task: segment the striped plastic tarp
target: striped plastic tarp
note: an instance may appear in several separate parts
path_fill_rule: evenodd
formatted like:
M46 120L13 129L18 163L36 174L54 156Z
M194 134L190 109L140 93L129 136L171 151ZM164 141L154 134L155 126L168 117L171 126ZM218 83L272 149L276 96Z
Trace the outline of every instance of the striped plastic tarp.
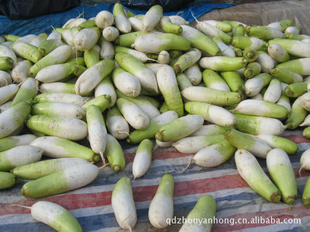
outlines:
M238 173L233 158L216 168L202 168L192 163L188 169L184 170L193 154L183 154L172 148L158 148L154 150L152 164L146 175L134 180L132 172L132 163L137 147L123 144L127 164L125 169L119 173L115 173L108 167L101 169L98 178L90 184L82 188L62 194L38 199L27 199L19 194L22 183L10 189L0 191L0 232L26 231L37 232L54 230L44 224L33 219L29 209L19 207L18 205L30 206L38 200L46 200L59 204L69 210L77 219L85 232L96 231L100 232L113 231L122 231L116 221L111 205L111 193L116 182L125 175L131 178L138 219L134 231L156 231L148 221L148 209L151 201L156 191L161 178L167 171L173 175L175 179L174 204L174 217L169 221L171 225L163 231L178 231L189 212L194 206L199 198L206 194L212 195L216 201L217 208L212 231L249 231L253 232L270 231L310 231L310 210L302 204L301 197L305 184L310 172L303 170L299 173L301 155L310 145L310 141L302 136L302 129L292 131L285 131L282 136L290 139L298 144L300 152L289 156L296 175L298 187L298 198L290 209L289 205L282 202L278 203L270 203L251 189ZM264 170L268 173L264 159L258 159Z

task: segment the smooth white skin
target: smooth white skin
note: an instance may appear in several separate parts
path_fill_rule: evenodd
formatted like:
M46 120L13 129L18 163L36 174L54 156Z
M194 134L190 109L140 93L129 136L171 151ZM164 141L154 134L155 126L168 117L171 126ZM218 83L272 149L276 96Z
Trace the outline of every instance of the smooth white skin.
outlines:
M70 21L70 28L74 27L78 27L81 23L85 22L87 20L84 18L78 18L74 19L71 23Z
M256 95L261 91L264 86L264 83L262 79L261 78L257 78L253 77L253 78L246 80L244 85L245 87L245 92L247 96L251 97Z
M216 27L204 21L200 21L202 22L197 22L197 28L201 31L207 35L212 38L213 37L218 37L219 35L219 31L221 30Z
M63 66L64 65L58 64L54 64L56 65L51 65L44 68L39 71L36 76L35 79L41 82L51 82L58 81L63 79L68 75L66 71Z
M85 28L76 33L73 39L74 45L77 49L81 51L85 51L91 49L96 44L98 40L100 35L93 29L91 28Z
M284 99L280 97L280 98L277 102L277 104L284 106L288 111L289 113L291 110L291 105L289 101L287 101Z
M271 43L273 44L268 45L268 53L271 57L272 58L277 61L279 62L284 61L287 56L287 52L286 51L281 45L276 43Z
M94 92L95 97L97 97L101 95L109 95L111 97L110 100L110 104L109 106L111 107L115 105L117 98L117 94L116 94L114 86L110 83L105 82L103 81L98 84L95 89Z
M12 58L13 60L13 64L14 66L17 62L17 57L12 49L4 45L0 44L0 56L7 56Z
M28 76L28 72L32 64L29 60L24 60L17 62L17 63L13 68L11 74L11 76L14 82L16 83L20 83L25 80Z
M132 49L128 48L126 52L127 52L135 57L144 63L150 60L150 59L145 53Z
M272 79L267 88L265 94L264 92L263 100L274 103L276 103L279 99L282 93L282 91L281 82L277 79Z
M151 7L145 14L143 17L142 22L143 26L143 30L141 31L145 31L147 32L152 31L155 27L155 26L159 24L161 17L163 16L161 12L159 12L157 8Z
M31 214L34 219L43 223L48 224L46 225L51 225L57 217L66 212L68 212L66 209L59 205L51 202L45 201L39 201L35 203L34 203L31 208Z
M132 229L135 225L137 221L137 218L136 209L132 193L129 189L124 189L123 191L119 191L116 193L114 193L111 200L111 204L117 221L121 228L125 229L129 229L129 231L132 231Z
M261 48L264 44L263 40L260 39L256 37L250 37L252 43L250 47L250 48L255 49L257 50Z
M278 22L273 22L267 25L267 26L277 30L280 31L281 31L282 28L280 23Z
M19 166L35 162L40 160L42 156L43 152L43 150L34 146L30 145L21 145L10 149L4 152L5 153L8 160L13 166Z
M223 80L221 81L213 81L212 83L208 83L208 87L207 85L206 87L219 90L227 91L231 92L231 91L227 83Z
M287 153L283 150L278 148L273 148L268 154L266 158L266 163L268 170L270 170L274 169L273 167L278 164L284 165L292 168L291 162L289 158Z
M29 144L37 138L38 137L32 134L21 134L23 135L9 136L8 138L14 139L16 147L17 146L26 145L31 145Z
M224 56L226 56L235 57L236 55L233 49L225 44L225 43L221 41L222 42L217 42L217 44L221 51L221 55Z
M173 198L165 195L161 193L156 193L156 194L152 200L150 205L149 208L148 215L150 223L156 228L161 229L168 227L167 218L171 218L173 217L174 207L173 202Z
M301 168L306 170L310 170L310 149L306 149L308 150L305 150L302 154L300 158L300 164Z
M271 71L275 66L275 62L271 57L269 54L265 53L260 53L262 54L258 54L256 61L257 62L261 65L262 72L265 72L270 73Z
M263 100L263 97L261 93L259 93L253 96L249 98L251 99L254 99Z
M61 36L60 32L59 32L55 30L54 30L48 35L47 40L51 39L60 40L61 40Z
M145 66L149 69L156 75L158 70L166 64L154 63L146 63Z
M270 150L272 150L272 148L265 142L257 138L253 137L255 141L254 145L251 147L247 149L247 150L255 156L261 158L266 158L267 155Z
M55 92L57 93L62 92L66 92L66 83L60 82L54 82L50 83L44 83L40 84L39 89L41 93L51 92Z
M155 75L150 69L146 68L145 68L141 70L138 70L134 73L133 73L138 79L141 85L142 89L156 93L158 93L158 86Z
M200 151L202 149L207 146L209 146L209 144L206 144L205 140L203 135L199 135L195 136L189 136L176 141L172 143L172 147L173 147L177 150L182 153L188 153L188 154L192 153L196 153Z
M88 133L87 130L87 124L83 121L81 119L66 117L55 116L57 117L55 125L53 122L48 126L50 127L53 135L63 138L76 141L76 140L80 140L86 137ZM56 127L56 131L53 131L53 127Z
M180 25L187 25L190 23L183 18L183 17L176 15L171 15L173 16L168 16L172 23L174 23Z
M136 31L142 31L143 29L143 27L142 20L136 17L132 16L133 17L129 17L128 19L130 23L133 30Z
M48 102L62 102L66 103L75 104L81 106L84 104L84 100L83 97L77 94L64 93L62 92L56 93L50 92L52 93L46 93L46 97Z
M44 136L42 137L38 137L29 144L36 147L37 147L43 150L44 151L44 155L53 158L65 158L68 153L64 147L63 147L56 143L59 139L58 137L52 136Z
M151 102L147 101L145 101L141 103L136 103L141 110L148 116L149 120L151 120L155 118L160 115L160 112L158 108L154 106Z
M129 19L123 14L120 14L115 17L115 23L116 27L120 32L125 33L129 33L132 29Z
M217 150L217 147L221 146L219 144L215 144L207 147L203 148L194 155L193 160L195 163L196 164L203 167L215 167L223 163L224 159L223 155Z
M288 52L293 55L300 57L308 58L310 57L309 52L310 54L310 43L305 42L301 41L294 41L294 44L290 47Z
M223 57L219 56L214 56L210 57L204 57L200 59L199 64L202 68L206 69L209 68L213 70L215 70L218 65L218 64L222 63L222 59L221 58Z
M57 63L63 63L67 61L71 55L72 53L72 47L68 45L62 45L56 48L41 59L43 64L43 60L49 65Z
M165 148L170 147L171 147L174 141L170 141L166 142L160 141L156 139L156 146L159 147Z
M286 28L285 33L286 34L299 34L299 29L297 27L293 26L290 26Z
M99 168L95 165L88 162L89 163L84 163L67 168L63 170L63 173L65 177L67 185L68 188L72 190L75 189L82 187L90 183L98 176L99 172Z
M0 105L1 105L6 102L10 100L18 91L19 90L19 86L16 84L10 84L5 86L4 86L0 88Z
M259 117L259 134L265 134L276 135L280 135L283 133L287 126L283 125L283 123L279 120L275 118L261 117Z
M100 57L103 59L113 59L114 57L115 52L114 51L114 47L112 42L103 40L101 44L100 45L101 48L100 53Z
M65 103L61 102L52 102L50 106L50 109L53 113L53 115L65 117L75 118L79 119L83 119L85 115L85 111L83 110L81 106L74 104Z
M300 102L302 107L308 111L310 111L310 92L307 92L301 96L300 97Z
M116 27L112 26L109 26L107 27L102 30L102 34L105 40L106 39L108 41L114 41L119 35L119 31Z
M111 26L114 22L114 18L113 14L110 11L104 10L102 11L101 11L96 15L95 20L96 25L100 28L103 29L106 27Z
M188 78L190 81L192 85L199 85L201 83L202 79L202 73L198 64L194 65L193 65L185 70L184 73Z
M68 20L63 24L62 28L70 28L70 23L74 21L75 19L76 18L72 18Z
M128 72L123 72L113 78L113 81L117 89L121 92L127 96L131 97L135 97L139 95L141 91L141 86L139 81L135 76Z
M7 109L0 114L0 126L1 124L0 131L0 138L10 135L16 131L17 129L22 127L24 125L18 125L16 121L18 117L24 117L24 112L18 112L15 107L12 106Z
M240 175L250 186L254 184L257 180L257 179L262 177L266 179L267 181L271 181L270 180L261 167L254 155L250 152L246 150L242 149L238 149L235 153L235 161L237 168L238 172Z
M74 46L73 35L70 29L67 29L65 30L61 33L62 37L62 38L65 42L67 44L71 46Z
M235 124L236 120L235 116L229 111L222 107L221 106L213 105L212 105L210 103L208 111L206 115L204 115L204 119L208 121L218 125L223 126L227 125L230 126Z
M41 43L45 40L45 38L37 36L37 37L33 39L30 43L30 44L36 46L34 47L39 47Z
M103 156L103 154L106 148L107 144L107 130L105 124L100 121L100 119L91 118L93 119L89 120L91 119L87 119L88 133L88 139L90 143L91 149L97 154L99 154Z
M256 115L257 112L260 112L260 115L264 115L265 113L270 111L270 109L266 107L263 100L253 99L246 99L242 101L238 104L238 105L233 111L239 112L240 113Z
M134 176L134 178L138 178L142 176L146 173L150 166L152 158L151 154L146 150L138 152L137 152L133 161L132 167L132 171Z
M126 120L132 127L138 130L142 130L146 128L149 124L149 119L147 115L135 104L129 101L128 101L124 103L126 104L120 105L122 104L117 104L119 109Z
M141 52L148 53L156 53L164 43L165 41L160 39L157 33L151 32L147 34L144 34L136 38L135 41L132 46L135 49ZM152 46L149 45L152 44Z
M308 114L304 120L299 126L301 127L306 126L310 126L310 114Z
M168 51L164 50L162 51L158 54L158 58L157 59L160 64L168 64L170 61L170 55Z
M129 126L126 120L121 116L113 116L111 117L107 117L106 121L106 125L108 130L111 135L117 139L124 139L128 137L130 131Z
M11 75L8 73L4 71L0 70L0 87L2 87L8 85L12 83Z
M100 68L99 64L97 65L95 64L87 69L81 74L76 82L75 87L75 92L80 95L88 94L89 93L99 84L102 79L101 74L99 70Z

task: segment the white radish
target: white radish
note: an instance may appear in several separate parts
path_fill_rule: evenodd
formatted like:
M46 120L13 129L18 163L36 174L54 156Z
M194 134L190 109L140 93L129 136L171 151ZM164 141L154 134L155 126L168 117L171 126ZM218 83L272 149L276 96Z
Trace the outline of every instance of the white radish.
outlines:
M118 98L117 102L116 103L118 108L128 123L134 128L140 130L146 129L148 127L149 123L149 117L134 103L126 99L122 98Z
M1 171L9 171L15 167L20 166L38 161L42 158L43 150L38 148L31 145L21 145L12 148L8 150L0 152L0 157L1 161L0 168Z
M0 105L1 105L13 98L15 96L19 89L19 86L16 84L11 84L1 87L0 88Z
M150 222L155 228L159 229L163 229L167 227L168 225L167 221L173 217L174 209L173 201L174 189L174 177L170 174L167 172L161 179L160 183L158 187L155 195L153 198L149 207L148 216Z
M107 143L107 131L104 119L102 114L98 106L95 105L91 105L87 107L86 112L86 119L88 130L88 138L90 145L91 148L95 153L100 155L103 162L105 162L103 155L106 149Z
M60 92L59 93L55 92L45 92L47 93L42 93L37 95L34 100L35 100L38 102L62 102L71 104L75 104L81 106L84 104L84 100L82 96L75 94L66 93Z
M132 171L135 179L141 177L146 173L150 166L151 165L152 157L153 142L149 139L146 139L142 141L137 148L136 152L132 165Z
M255 157L251 152L243 149L238 149L235 153L235 161L237 168L239 174L248 184L252 189L266 199L271 202L279 202L281 199L281 194L277 187L273 184L269 178L265 173Z
M142 22L143 26L142 31L146 32L150 32L151 31L158 25L160 21L163 16L163 7L160 5L155 5L151 7L150 8L145 14L142 20Z
M23 82L28 76L28 72L30 68L33 64L28 60L23 60L18 62L17 62L15 66L13 68L11 73L12 79L15 81L13 82L19 83Z
M125 119L122 115L121 113L116 106L109 109L106 115L106 124L108 131L111 135L117 139L124 139L128 137L130 130L128 122Z
M95 17L95 22L98 28L99 27L100 29L104 29L105 27L112 26L114 22L114 18L113 14L109 11L105 10L101 10Z
M82 232L83 230L81 226L75 217L67 210L63 207L58 204L52 202L46 201L42 201L42 200L35 203L30 207L23 206L19 205L16 206L18 206L31 209L31 216L36 220L45 224L58 231L71 231Z
M115 86L119 91L127 96L132 97L136 97L140 94L141 90L141 86L139 81L135 76L128 72L120 68L115 68L113 71L112 76L113 82Z
M12 83L12 79L10 74L9 73L2 70L0 70L0 87L2 87L8 85Z
M131 183L131 180L127 177L122 177L115 185L112 192L112 207L117 221L119 225L122 229L126 229L130 231L131 232L134 227L135 227L137 220L137 215L133 194Z
M274 103L278 101L282 93L282 90L281 83L277 78L276 80L275 78L271 80L264 94L263 98L265 101L272 102Z
M203 136L205 135L190 136L183 138L172 143L172 147L173 147L178 151L182 153L196 153L206 147L222 141L224 140L224 138L223 134L219 135L209 135Z
M119 35L120 34L118 29L116 27L112 26L107 26L109 27L105 27L102 31L102 36L103 36L105 40L110 41L115 41L115 40Z

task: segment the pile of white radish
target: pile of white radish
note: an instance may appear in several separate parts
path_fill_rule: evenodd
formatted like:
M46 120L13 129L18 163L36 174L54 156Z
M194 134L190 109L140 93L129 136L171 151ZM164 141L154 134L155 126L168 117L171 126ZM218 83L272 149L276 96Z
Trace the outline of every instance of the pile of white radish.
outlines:
M285 130L302 129L304 138L310 138L310 36L304 35L299 25L294 25L293 20L287 19L265 25L249 25L236 21L196 20L197 26L192 25L180 16L164 16L161 5L152 6L144 15L135 15L121 4L116 2L112 12L103 10L91 19L71 19L60 28L54 29L51 33L31 34L25 36L7 35L0 36L0 189L12 187L22 179L28 180L21 189L21 194L28 198L39 198L62 193L86 186L97 179L100 170L99 165L119 173L127 166L121 141L136 146L136 154L131 168L135 181L147 174L149 168L152 164L152 151L159 147L171 147L182 153L193 154L185 170L190 167L192 161L197 165L205 168L218 166L230 159L234 159L238 172L251 188L270 202L283 201L291 206L298 197L296 181L289 156L301 152L295 142L281 136ZM150 205L148 217L153 227L160 229L167 227L167 219L173 216L174 177L167 173L163 177ZM112 194L112 205L117 221L122 228L133 231L137 218L130 177L122 177L116 184ZM200 199L188 216L192 219L215 216L216 205L213 197L205 196ZM213 225L187 225L182 226L182 231L209 231ZM310 170L308 150L303 153L300 161L301 169ZM304 204L310 206L310 179L306 184L302 199ZM44 209L47 214L56 206L38 202L30 208L35 212L37 207ZM265 159L270 178L264 172L257 159ZM37 219L49 224L43 214ZM59 215L53 214L52 219L58 220ZM64 209L58 208L59 213L65 213Z

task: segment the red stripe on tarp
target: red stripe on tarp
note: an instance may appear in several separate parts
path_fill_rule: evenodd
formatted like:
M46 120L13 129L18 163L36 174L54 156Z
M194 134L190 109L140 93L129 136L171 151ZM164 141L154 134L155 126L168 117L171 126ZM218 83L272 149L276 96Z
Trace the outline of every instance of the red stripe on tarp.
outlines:
M161 150L156 150L152 152L152 160L163 160L176 158L180 158L189 156L193 156L195 154L182 153L176 150L171 150L167 151ZM133 162L135 155L135 153L129 153L129 152L125 154L126 164Z
M296 144L305 143L310 143L310 140L306 138L301 134L293 134L285 136L280 136L286 138L296 143Z
M174 190L174 196L177 197L195 194L199 194L218 191L222 190L243 188L249 186L238 173L233 175L229 175L203 179L178 182L175 183ZM102 192L79 194L73 194L67 193L63 195L58 195L44 198L44 200L50 201L61 205L67 209L70 210L103 206L110 205L111 203L111 197L112 191L105 191L107 192ZM32 200L28 199L23 201L12 203L0 203L0 216L11 214L20 214L29 213L29 209L25 209L14 205L15 204L30 206L39 200ZM134 199L135 202L151 201L154 196L159 185L153 185L151 186L143 186L133 187ZM294 170L296 178L310 176L310 172L303 170L300 172L301 176L299 174L299 168L295 168Z

